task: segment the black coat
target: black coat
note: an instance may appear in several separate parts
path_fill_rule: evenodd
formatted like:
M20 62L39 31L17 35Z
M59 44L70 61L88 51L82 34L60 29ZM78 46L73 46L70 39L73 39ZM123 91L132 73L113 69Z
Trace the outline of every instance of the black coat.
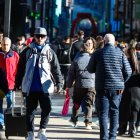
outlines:
M0 68L0 89L6 94L8 91L8 85L5 72Z
M127 82L126 81L125 88L122 98L120 105L120 119L119 117L120 122L125 122L129 121L130 117L131 110L134 109L138 111L140 110L140 74L134 74L134 76L133 74Z

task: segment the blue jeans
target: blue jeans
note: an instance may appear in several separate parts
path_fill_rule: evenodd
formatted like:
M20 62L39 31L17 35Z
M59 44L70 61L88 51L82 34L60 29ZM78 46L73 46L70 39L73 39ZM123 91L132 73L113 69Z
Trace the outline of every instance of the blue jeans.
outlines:
M8 90L10 91L6 94L7 108L7 109L11 108L12 102L12 97L13 91L12 90ZM0 102L0 125L3 125L4 123L4 119L3 106L3 99L1 99Z
M116 90L98 90L96 91L97 93L97 99L99 110L99 115L100 131L100 140L116 140L118 125L119 113L119 107L122 95L123 94L118 94ZM109 137L108 134L108 121L109 117L107 116L110 116L110 120Z

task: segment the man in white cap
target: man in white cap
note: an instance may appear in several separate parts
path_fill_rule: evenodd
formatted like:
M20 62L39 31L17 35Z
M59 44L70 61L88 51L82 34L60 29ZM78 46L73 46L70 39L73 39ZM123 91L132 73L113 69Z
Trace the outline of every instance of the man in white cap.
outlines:
M53 50L50 47L48 43L46 43L47 36L47 32L45 28L39 27L38 26L35 30L34 35L34 40L30 45L29 49L22 54L20 58L17 77L16 80L17 86L18 88L21 84L21 80L22 82L22 91L26 97L26 108L27 108L26 112L27 122L26 121L27 127L27 132L28 130L27 137L28 135L27 140L35 140L34 133L34 112L35 112L39 102L41 110L42 110L41 114L40 129L38 133L38 138L41 140L47 140L47 138L45 134L47 125L49 120L49 116L51 109L51 103L50 96L54 91L54 87L53 79L55 79L56 90L55 92L56 92L59 93L62 87L62 76L60 71L60 67L58 62L57 57ZM22 78L23 75L23 80Z
M119 107L124 87L124 82L128 80L131 75L132 71L130 67L130 65L124 53L117 47L115 47L115 38L113 34L106 34L104 38L105 44L104 48L97 50L92 56L90 60L87 68L90 73L95 73L95 87L96 91L99 117L100 127L100 140L116 140L116 136L118 127L118 125ZM109 136L108 134L108 116L110 116L110 123Z

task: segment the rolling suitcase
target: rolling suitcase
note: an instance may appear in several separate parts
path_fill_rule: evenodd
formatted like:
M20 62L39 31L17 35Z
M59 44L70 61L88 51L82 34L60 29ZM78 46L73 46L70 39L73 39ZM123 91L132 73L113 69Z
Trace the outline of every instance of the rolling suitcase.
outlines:
M22 96L21 99L21 106L19 107L14 107L14 99L13 99L14 97L12 96L12 109L10 109L6 111L5 111L4 115L5 127L5 135L8 140L9 135L10 136L20 136L25 137L27 136L26 123L26 112L25 108L23 108Z

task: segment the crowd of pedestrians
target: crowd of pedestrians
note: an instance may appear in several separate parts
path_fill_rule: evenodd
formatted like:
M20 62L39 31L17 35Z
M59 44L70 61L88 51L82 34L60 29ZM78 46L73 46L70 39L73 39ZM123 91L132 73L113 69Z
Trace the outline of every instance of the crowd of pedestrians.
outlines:
M68 89L73 88L72 98L73 102L72 113L69 121L70 121L73 127L77 126L79 110L81 106L84 116L85 129L92 130L93 105L95 106L99 120L100 136L100 140L116 140L117 135L124 135L127 131L127 125L129 124L128 136L133 137L137 135L140 124L140 76L139 72L140 62L140 43L135 39L128 42L117 42L114 35L110 33L105 34L104 36L100 35L93 37L92 36L86 37L84 35L84 31L80 30L77 33L73 38L66 36L62 38L56 38L54 41L50 42L45 28L37 27L35 29L34 36L27 39L23 36L17 37L13 45L10 38L4 37L2 32L0 32L0 129L3 129L4 123L3 99L6 95L7 105L7 109L11 109L12 101L12 95L15 89L21 90L26 102L26 116L27 136L27 140L35 140L34 131L34 124L35 112L39 102L41 110L41 117L40 126L38 134L38 138L41 140L47 140L46 134L46 130L49 120L51 109L51 96L54 92L57 93L64 92ZM108 121L110 126L108 131Z

